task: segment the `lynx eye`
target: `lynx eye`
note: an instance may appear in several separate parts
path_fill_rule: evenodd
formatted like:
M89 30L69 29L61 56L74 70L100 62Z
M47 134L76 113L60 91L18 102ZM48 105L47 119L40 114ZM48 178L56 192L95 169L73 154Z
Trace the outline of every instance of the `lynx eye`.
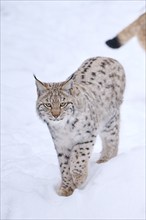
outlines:
M48 108L51 108L51 104L49 103L44 103L44 106Z
M62 102L60 105L60 107L64 107L68 104L66 102Z

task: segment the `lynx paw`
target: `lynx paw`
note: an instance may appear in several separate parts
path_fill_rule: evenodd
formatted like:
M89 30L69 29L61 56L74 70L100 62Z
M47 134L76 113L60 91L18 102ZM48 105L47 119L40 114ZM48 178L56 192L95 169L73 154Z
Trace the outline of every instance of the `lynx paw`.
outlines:
M58 189L58 191L57 192L59 196L67 196L65 197L72 195L73 191L75 190L70 187L66 187L66 188L62 186Z
M102 163L106 162L116 156L117 155L113 155L109 157L108 156L104 156L100 157L97 161L97 163Z
M97 163L103 163L108 161L108 159L102 158L98 160L97 159Z
M85 181L87 177L87 173L85 173L87 172L83 173L77 170L72 170L72 174L71 172L72 178L74 183L77 188L81 186Z

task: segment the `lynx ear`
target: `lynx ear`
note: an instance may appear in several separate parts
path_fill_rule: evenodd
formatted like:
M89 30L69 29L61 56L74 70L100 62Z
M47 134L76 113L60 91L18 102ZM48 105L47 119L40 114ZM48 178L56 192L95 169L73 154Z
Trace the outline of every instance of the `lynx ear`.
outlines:
M79 91L78 92L78 87L77 86L72 79L69 79L69 80L63 83L62 89L66 90L70 95L78 95Z
M62 87L64 90L68 90L73 89L73 80L69 80L64 82Z
M33 75L35 79L37 90L38 97L39 96L45 91L49 88L48 87L47 83L44 83L37 79L35 75Z
M74 85L73 80L69 80L62 83L62 89L66 91L68 94L72 94L73 88Z

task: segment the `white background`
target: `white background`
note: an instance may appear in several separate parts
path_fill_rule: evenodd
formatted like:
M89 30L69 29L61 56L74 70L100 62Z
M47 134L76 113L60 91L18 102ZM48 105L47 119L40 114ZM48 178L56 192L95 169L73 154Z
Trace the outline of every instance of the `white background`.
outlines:
M145 8L145 0L129 1L1 1L1 98L2 146L1 150L2 168L2 220L11 219L86 219L145 219L145 198L144 181L145 171L144 166L145 140L144 136L145 130L145 53L135 37L120 49L114 50L109 48L105 45L105 41L113 37L121 30L143 13ZM123 65L126 73L126 89L123 104L121 110L121 126L119 152L118 156L106 163L99 165L95 163L101 149L101 144L98 138L90 163L88 180L82 189L77 189L71 197L60 197L55 193L60 181L60 173L56 154L50 134L45 124L40 121L35 111L36 91L33 73L41 80L48 82L56 82L64 80L76 70L86 58L95 56L103 56L115 58Z

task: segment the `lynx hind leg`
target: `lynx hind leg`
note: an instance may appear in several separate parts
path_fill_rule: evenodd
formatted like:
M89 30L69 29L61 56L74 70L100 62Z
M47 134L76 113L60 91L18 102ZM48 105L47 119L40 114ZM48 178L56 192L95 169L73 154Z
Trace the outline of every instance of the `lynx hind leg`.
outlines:
M112 158L116 156L118 152L119 134L119 113L118 113L114 115L113 115L110 119L105 125L103 129L103 130L100 131L100 135L102 142L102 150L101 155L97 163L100 163L105 162Z
M81 186L85 181L87 177L88 173L88 162L91 155L91 154L93 147L93 141L89 141L89 142L82 143L77 145L73 148L70 160L70 172L72 176L73 181L75 185L77 188Z

